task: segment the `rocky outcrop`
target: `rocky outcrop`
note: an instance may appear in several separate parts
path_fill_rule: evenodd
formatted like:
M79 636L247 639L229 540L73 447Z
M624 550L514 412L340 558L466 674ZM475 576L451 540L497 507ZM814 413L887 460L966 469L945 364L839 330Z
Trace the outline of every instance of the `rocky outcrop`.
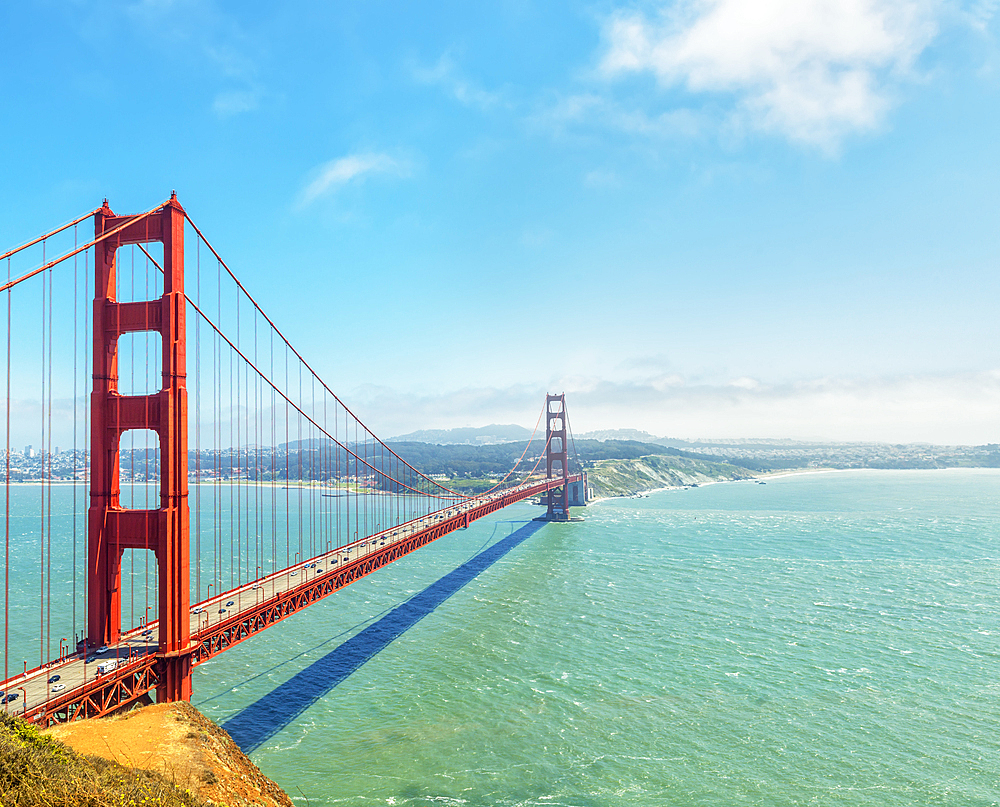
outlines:
M236 745L227 733L186 702L145 706L120 716L62 724L46 730L45 734L64 743L80 754L98 756L134 769L153 771L207 804L234 807L292 807L292 801L275 783L263 775L256 766Z

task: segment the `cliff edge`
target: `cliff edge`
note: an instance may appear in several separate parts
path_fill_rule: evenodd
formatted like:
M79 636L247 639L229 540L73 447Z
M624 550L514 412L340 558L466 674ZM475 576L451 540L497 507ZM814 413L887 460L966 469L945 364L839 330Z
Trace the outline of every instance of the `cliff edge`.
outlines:
M79 754L97 756L136 770L152 771L206 804L236 807L292 807L292 801L275 783L263 775L223 729L216 725L187 702L150 705L119 716L58 725L44 731L44 735L67 745Z
M679 487L725 481L753 479L758 475L744 468L722 463L662 455L652 455L631 459L610 459L597 462L588 472L588 483L594 498L629 496L665 487Z

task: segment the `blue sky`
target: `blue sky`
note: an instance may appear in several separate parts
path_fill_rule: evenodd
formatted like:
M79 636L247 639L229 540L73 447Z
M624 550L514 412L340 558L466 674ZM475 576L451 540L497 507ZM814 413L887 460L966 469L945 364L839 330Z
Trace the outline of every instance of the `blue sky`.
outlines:
M681 0L674 2L301 3L63 0L1 6L0 242L10 247L108 199L118 213L148 209L176 189L182 204L293 341L342 397L382 436L418 429L509 422L532 425L545 391L567 391L574 431L628 426L675 437L777 437L978 443L1000 442L998 223L1000 80L998 0Z

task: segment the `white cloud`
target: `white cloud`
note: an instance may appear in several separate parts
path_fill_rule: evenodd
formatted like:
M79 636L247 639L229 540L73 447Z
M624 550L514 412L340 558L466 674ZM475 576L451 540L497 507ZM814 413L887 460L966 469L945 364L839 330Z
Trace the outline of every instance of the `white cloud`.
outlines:
M664 87L681 86L694 93L723 93L735 97L738 112L757 128L782 134L792 140L834 149L844 135L878 128L891 105L893 91L900 79L911 72L915 60L934 37L937 0L680 0L652 20L640 13L622 12L611 16L604 29L607 46L599 69L611 79L630 73L651 72Z
M981 31L986 31L990 23L1000 8L1000 0L974 0L969 4L967 12L968 18L972 26Z
M942 444L980 444L1000 441L1000 426L996 414L1000 409L1000 372L851 379L819 379L793 384L774 385L747 378L717 386L690 384L659 388L650 383L623 384L605 383L596 388L575 392L567 387L575 427L583 431L595 428L640 428L663 436L725 438L765 437L843 441L926 442Z
M406 174L406 165L384 153L361 153L346 156L327 162L313 171L313 177L303 190L300 199L300 206L307 206L320 197L353 180L359 179L369 174L386 173L401 175Z
M411 66L411 72L415 80L422 84L443 86L448 93L462 104L485 110L491 109L501 103L503 97L500 93L488 91L460 75L452 58L446 52L433 67Z
M697 136L704 126L701 116L687 108L672 109L652 115L640 109L630 108L614 100L595 93L583 93L563 96L531 117L531 122L559 136L569 128L589 124L641 136L663 139L679 137L686 138Z
M633 383L619 383L583 378L554 379L548 385L522 385L505 389L481 388L422 395L369 387L350 394L357 411L381 435L403 434L416 429L509 423L532 426L547 391L565 391L573 429L579 433L600 429L633 428L675 438L747 438L758 437L832 441L919 442L975 445L1000 442L1000 372L841 379L824 378L793 384L774 385L747 378L720 385L689 384L675 374Z

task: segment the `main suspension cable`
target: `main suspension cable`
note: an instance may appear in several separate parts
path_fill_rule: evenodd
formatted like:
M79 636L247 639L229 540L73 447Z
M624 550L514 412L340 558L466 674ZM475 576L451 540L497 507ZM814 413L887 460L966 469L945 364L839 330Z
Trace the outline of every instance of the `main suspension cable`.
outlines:
M354 413L329 387L304 358L292 345L275 323L269 318L254 298L246 289L212 245L185 211L185 217L200 238L212 252L237 286L241 290L288 347L323 387L367 433L374 437L374 434ZM469 498L435 481L412 466L400 457L386 445L382 443L385 448L412 471L435 486L462 498Z

